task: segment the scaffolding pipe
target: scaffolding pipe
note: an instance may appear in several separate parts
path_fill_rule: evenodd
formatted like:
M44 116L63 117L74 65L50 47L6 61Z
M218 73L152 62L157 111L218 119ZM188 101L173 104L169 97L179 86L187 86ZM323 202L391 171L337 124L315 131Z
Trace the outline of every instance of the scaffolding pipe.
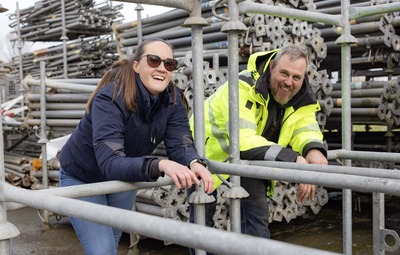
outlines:
M66 93L64 94L47 94L45 98L47 102L66 102L64 103L73 102L77 102L86 103L90 96L90 93L86 94L76 93L72 94L70 93ZM40 95L38 94L28 94L26 97L29 102L39 102L40 100Z
M21 37L20 18L20 13L19 4L17 1L16 5L17 11L17 29L18 47L19 65L19 73L20 91L22 96L24 96L24 87L20 84L23 84L21 82L23 79L23 73L22 48ZM25 117L25 113L23 110L21 113L21 117L23 118ZM24 102L22 99L21 103L21 107L24 107Z
M86 106L86 104L84 103L69 103L63 102L61 103L46 103L45 106L47 110L85 110ZM32 110L39 109L41 108L40 103L30 103L28 102L27 104L28 108ZM79 115L82 116L83 116L83 114Z
M238 38L240 33L247 29L243 22L239 20L239 11L238 6L235 0L229 0L228 4L230 20L222 27L222 32L226 32L228 35L228 78L229 114L229 131L230 143L229 147L230 161L235 164L240 162L239 125L239 77L238 79L239 67L238 54L239 50L238 48L239 42ZM233 232L241 233L241 222L240 199L249 195L244 189L240 187L240 176L231 175L230 180L237 188L241 188L244 192L241 196L230 196L230 202L231 228Z
M320 23L329 24L342 27L343 25L342 15L334 15L315 12L296 9L263 4L250 1L251 0L247 0L238 4L239 12L243 14L250 13L254 13L268 15L290 18Z
M19 230L12 224L7 220L7 208L6 204L2 200L4 193L4 191L0 185L0 230L1 228L0 235L0 254L10 255L11 250L10 243L10 239L15 237L20 234ZM4 152L4 146L3 119L0 115L0 133L3 135L0 135L0 184L5 183ZM1 104L1 96L0 98L0 106ZM18 2L17 4L17 10L18 8Z
M61 0L61 4L62 22L62 28L61 26L62 31L62 35L60 39L63 41L63 74L65 79L69 78L68 77L68 70L67 48L67 39L68 41L66 24L65 9L65 0Z
M173 10L157 15L149 17L142 19L142 25L145 25L153 23L165 23L172 20L182 18L186 18L187 14L188 14L186 11L178 9L173 9ZM118 34L122 34L118 31L134 28L137 26L137 21L132 21L134 22L128 22L120 24L115 24L115 28L113 29L117 31ZM132 34L133 37L136 34Z
M45 83L47 87L59 89L64 89L73 91L84 92L93 92L96 88L96 86L83 84L75 84L64 82L59 82L55 80L45 80ZM25 78L24 80L25 84L29 85L40 86L40 80L35 80L31 78Z
M172 179L168 177L159 178L156 182L143 182L131 183L119 181L111 181L94 183L83 185L76 186L72 187L59 187L50 189L42 190L37 190L33 192L43 193L49 195L55 196L59 196L71 198L76 198L94 196L104 194L108 194L118 192L122 192L132 190L146 189L168 185L173 185ZM22 208L27 205L10 202L7 202L7 210L14 210Z
M142 25L141 11L145 10L144 9L141 5L142 4L137 4L136 8L135 9L137 12L137 34L138 44L141 44L143 40Z
M351 35L350 29L349 16L350 0L341 0L341 17L343 20L343 26L342 34L336 41L336 43L341 45L341 61L342 65L341 69L342 73L341 76L343 85L342 92L343 105L342 106L342 120L343 118L342 127L343 132L342 135L342 144L344 149L351 150L351 134L352 130L351 125L351 79L350 81L351 73L351 44L356 42L355 37ZM352 255L352 190L344 188L343 191L342 211L343 215L343 250L345 254ZM351 160L344 160L343 165L351 167Z
M41 60L40 65L40 103L41 107L40 112L40 118L41 122L40 129L40 138L37 144L41 144L42 164L42 189L48 189L49 183L48 171L47 164L47 146L48 140L46 136L46 119L47 121L46 112L46 98L45 100L46 90L45 80L46 76L45 73L46 71L45 66L45 62ZM44 223L49 223L49 212L45 210L43 213L43 219ZM64 0L62 0L62 7L64 4Z
M292 254L325 255L332 255L337 253L325 251L258 237L254 237L246 235L225 231L203 226L159 217L113 207L95 204L79 200L72 199L43 194L15 187L2 181L0 184L0 190L4 190L3 201L11 201L25 204L31 207L47 210L63 215L75 217L120 229L128 233L137 233L141 235L182 245L188 247L195 247L219 254L240 255L246 254L265 255L266 253L286 255Z
M387 153L377 152L359 151L355 151L343 149L339 150L332 150L328 151L328 159L349 159L353 160L372 161L382 161L400 163L400 153Z
M379 192L393 195L400 196L400 180L385 178L379 178L346 174L342 174L325 172L308 171L297 168L290 169L280 168L264 167L248 165L222 163L220 162L210 160L210 168L213 173L224 174L228 173L232 175L237 175L252 178L286 181L297 183L306 183L315 184L323 186L347 189L352 189L363 192Z
M81 119L49 119L47 120L46 121L46 125L50 127L72 127L74 128L79 124L80 120ZM41 123L40 119L32 119L28 118L23 122L31 126L40 126L41 124Z
M204 98L204 86L202 73L203 71L202 65L203 59L202 51L203 47L203 33L202 28L209 25L204 18L201 17L201 0L194 0L193 4L195 7L191 13L189 18L185 20L184 26L191 27L191 33L192 57L193 61L192 65L193 73L193 81L195 97L194 107L198 113L194 118L196 128L194 131L194 140L196 148L200 156L205 156L204 142L204 110L203 106ZM202 226L206 224L205 214L206 214L204 203L194 203L194 219L196 223ZM205 194L203 188L196 186L195 191L190 195L199 194ZM199 255L204 255L206 254L205 250L197 249L194 252Z
M124 2L142 4L154 5L168 7L180 9L185 10L190 12L193 11L193 7L194 3L193 2L198 0L184 0L186 1L178 0L171 0L167 1L163 0L150 0L152 1L144 0L118 0L118 2Z
M326 165L306 164L300 164L289 162L266 161L242 161L243 165L246 162L247 164L252 165L271 167L290 169L298 169L308 171L320 172L327 173L332 173L345 174L370 177L396 179L400 180L400 171L395 171L387 169L374 168L352 167ZM374 154L386 154L381 152L380 152ZM395 159L400 162L400 159ZM372 153L366 153L371 155ZM364 151L360 153L365 153ZM354 157L351 157L352 160ZM396 156L399 157L399 155Z
M349 18L352 19L356 19L362 17L370 16L378 14L382 14L400 11L400 2L395 2L393 3L380 4L378 9L377 6L357 7L350 7L349 14Z

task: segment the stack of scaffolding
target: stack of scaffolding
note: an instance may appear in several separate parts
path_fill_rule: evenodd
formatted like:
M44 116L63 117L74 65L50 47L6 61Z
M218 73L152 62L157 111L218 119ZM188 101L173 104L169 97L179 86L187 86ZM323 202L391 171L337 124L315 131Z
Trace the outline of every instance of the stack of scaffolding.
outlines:
M14 95L15 93L15 91L13 87L10 87L8 82L7 79L8 74L11 73L11 72L13 69L12 65L9 63L5 63L0 60L0 85L1 93L0 91L1 98L1 102L5 102L9 94Z
M89 36L104 35L112 32L112 23L123 16L117 11L122 8L122 5L112 7L106 2L96 5L94 1L90 0L67 0L65 3L65 21L68 39L75 39L83 35ZM36 2L34 6L21 10L19 15L20 19L16 20L18 17L17 12L9 18L15 21L10 24L10 27L17 29L18 23L20 24L21 39L25 41L59 41L62 35L62 20L61 1L44 0Z
M123 5L112 6L106 2L98 4L91 0L71 0L65 1L65 15L62 14L61 5L60 1L43 0L35 3L32 7L21 10L17 10L15 14L10 16L10 20L15 20L9 25L14 29L13 33L17 35L12 40L17 44L23 41L29 41L36 42L40 41L55 42L65 41L66 45L66 50L67 74L64 73L64 43L30 53L26 53L22 55L23 78L28 75L38 78L39 74L39 61L45 61L47 68L47 77L58 78L65 78L88 77L86 78L101 77L104 73L106 68L119 58L117 51L117 47L112 36L112 24L120 22L122 16L119 11ZM21 80L16 78L20 76L19 68L20 64L20 57L16 55L13 59L14 70L13 74L16 80ZM65 17L65 32L63 29L62 20L63 15Z
M92 78L101 77L109 66L111 66L113 62L119 59L119 55L117 52L117 47L111 35L106 35L94 37L82 38L67 42L67 76L70 78ZM23 64L23 71L24 77L30 75L38 79L40 75L39 65L40 61L46 61L46 77L55 79L60 78L64 78L64 74L63 45L61 44L27 53L24 53L22 58ZM15 69L19 64L19 58L14 56L13 62L16 66ZM16 68L15 75L18 71Z
M33 158L27 156L23 156L13 153L5 153L4 158L5 179L12 185L27 188L31 188L32 183L34 182L34 178L30 174L31 167L30 163Z
M354 76L366 76L366 81L352 84L352 92L351 111L353 123L362 124L375 124L387 126L391 129L400 126L399 85L399 80L391 77L400 74L400 36L398 28L400 24L400 13L388 13L360 18L351 21L351 33L357 40L357 44L352 45L351 56L352 72ZM331 72L335 72L340 71L341 67L340 63L341 51L340 45L334 43L339 35L340 37L341 27L332 27L319 24L314 24L314 26L319 28L321 35L325 40L328 50L328 61L321 62L321 67L327 68ZM341 82L334 84L332 95L334 108L332 111L332 116L328 118L328 129L340 129L341 125ZM331 14L341 14L340 1L315 1L316 11ZM359 7L375 5L379 8L379 4L387 3L387 1L359 1L356 3L351 3L351 7Z
M364 124L368 123L373 124L387 125L390 127L400 127L400 75L399 77L386 81L370 81L354 83L352 84L351 97L351 111L353 123L360 124ZM331 94L333 101L334 108L332 109L328 128L333 129L337 128L340 121L342 112L341 109L342 102L341 93L341 83L336 83Z
M187 51L191 51L192 41L190 28L181 27L189 16L188 12L183 10L175 9L165 13L146 18L142 20L142 39L162 38L174 45L174 53L178 56L183 56ZM210 25L203 28L203 35L204 45L203 49L210 49L227 48L227 43L226 34L219 32L224 22L221 19L214 17L211 9L217 1L205 1L201 4L202 12L202 16ZM135 51L139 42L137 26L137 22L128 22L126 23L113 25L117 41L119 45L120 52L124 54L129 54ZM223 5L215 10L220 15L226 16L226 8Z
M64 134L72 131L77 125L84 114L87 101L92 91L94 91L99 79L46 79L45 84L48 89L45 97L46 103L46 126L52 130L53 137L59 137L55 134ZM29 110L26 118L24 122L25 125L37 129L41 124L40 94L38 89L40 85L40 79L35 79L28 75L23 81L23 84L30 88L30 92L25 97L26 101L25 102Z
M388 13L360 18L351 21L351 33L357 40L357 44L352 45L351 54L352 52L351 63L354 70L354 75L371 77L378 76L387 76L391 74L399 74L399 61L398 56L400 48L400 35L398 29L400 22L400 17L398 12L396 13ZM340 71L341 67L340 54L341 50L340 45L335 43L336 39L340 36L342 28L318 24L313 25L319 28L321 35L324 39L328 49L329 60L321 64L332 71ZM315 1L316 11L329 14L341 14L340 0L326 1L322 0L320 1ZM352 7L357 7L376 6L378 9L380 4L391 2L382 0L376 1L370 1L362 0L350 3ZM385 70L378 70L380 68Z
M322 109L317 118L322 129L339 129L336 133L326 133L328 145L341 140L341 84L332 82L333 73L340 71L340 47L334 43L339 34L330 27L298 20L257 14L241 15L241 19L247 27L247 31L240 36L239 43L240 69L244 69L249 55L255 52L276 49L287 43L306 44L310 54L310 67L308 71L312 90L316 94ZM370 81L355 85L352 94L352 119L360 123L378 123L392 128L400 126L399 120L399 79L392 79L390 75L399 74L397 23L398 14L387 14L357 20L352 26L351 30L360 42L355 48L351 59L355 74L367 76ZM84 114L85 104L98 79L78 79L58 80L46 79L46 124L49 129L49 137L54 138L71 132ZM189 16L186 11L173 10L166 13L143 19L142 24L143 39L161 37L174 45L174 54L179 61L178 70L174 73L173 80L185 93L191 106L193 102L193 89L191 39L191 29L180 27ZM217 1L202 2L202 16L211 25L203 28L203 79L205 87L204 96L208 97L222 84L227 80L227 35L220 31L226 16L226 6L216 6L215 11L220 17L213 16L211 9ZM61 65L59 53L60 45L25 57L24 66L31 75L25 78L23 83L33 91L24 97L29 111L23 127L36 131L40 125L40 98L38 90L33 88L39 86L38 73L34 63L44 59L47 63L47 78L60 77L59 69L53 70L55 66ZM138 191L138 211L184 221L188 220L188 206L185 192L181 192L173 186ZM270 202L270 221L289 221L310 211L317 213L328 200L327 191L322 187L317 187L317 200L300 204L295 198L296 183L278 182L275 195ZM99 64L95 59L101 57L96 54L112 43L110 39L98 48L89 39L79 39L68 45L69 51L68 71L71 79L73 72L86 71ZM138 29L135 22L113 25L119 51L123 54L131 54L136 50L138 43ZM329 13L340 13L340 1L270 1L266 0L265 4ZM217 228L229 228L229 203L221 196L227 187L222 185L218 191L217 210L214 220ZM399 139L392 139L385 149L391 151L400 151ZM153 154L165 156L164 148L158 148ZM374 81L383 74L389 77L387 81ZM83 56L91 55L95 56L87 63ZM53 177L51 185L57 185L57 178ZM370 3L359 1L356 5L365 5ZM40 178L36 177L38 181L35 186L40 187ZM83 77L95 77L90 74L85 73ZM374 67L384 71L371 71ZM89 48L97 53L90 53ZM75 53L76 48L81 51Z

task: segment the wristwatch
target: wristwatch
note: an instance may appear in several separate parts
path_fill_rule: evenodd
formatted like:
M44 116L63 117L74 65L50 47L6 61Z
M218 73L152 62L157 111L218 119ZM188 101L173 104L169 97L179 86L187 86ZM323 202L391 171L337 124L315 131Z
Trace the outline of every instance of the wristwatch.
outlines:
M196 162L202 165L207 168L207 166L208 166L206 161L202 159L195 159L191 161L189 165L190 170L192 168L192 164Z

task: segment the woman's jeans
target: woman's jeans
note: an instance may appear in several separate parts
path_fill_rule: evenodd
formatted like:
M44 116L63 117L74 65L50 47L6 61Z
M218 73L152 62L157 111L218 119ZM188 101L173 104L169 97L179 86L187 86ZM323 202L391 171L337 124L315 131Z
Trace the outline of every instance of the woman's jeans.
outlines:
M73 217L69 218L83 248L85 255L117 255L118 244L121 236L122 236L122 230L112 228L112 227ZM136 191L130 191L80 198L78 200L86 201L98 204L110 206L124 209L131 210L136 198ZM60 179L59 183L60 187L64 187L78 185L86 183L70 175L64 170L61 167L60 172Z

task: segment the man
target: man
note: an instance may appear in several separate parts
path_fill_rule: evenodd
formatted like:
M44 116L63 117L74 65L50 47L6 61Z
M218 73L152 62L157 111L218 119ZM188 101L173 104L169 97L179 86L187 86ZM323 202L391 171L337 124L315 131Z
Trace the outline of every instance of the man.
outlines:
M248 160L260 160L293 162L307 164L327 164L326 150L322 141L323 137L317 122L315 113L321 109L309 86L307 75L308 57L307 50L297 45L289 45L280 49L252 54L249 58L247 69L239 73L239 122L240 158ZM229 156L229 122L228 107L229 103L228 86L227 81L212 95L204 103L205 125L205 142L206 158L217 161L225 161ZM241 186L249 193L249 197L241 199L242 233L266 238L270 238L268 226L268 217L269 211L266 190L274 183L266 180L247 178L241 177ZM309 197L313 200L315 196L315 186L308 184L298 184L297 198L302 203ZM214 174L215 189L223 182ZM207 209L206 221L209 222L214 213ZM225 178L229 178L229 175L221 175ZM191 121L193 131L193 117Z

